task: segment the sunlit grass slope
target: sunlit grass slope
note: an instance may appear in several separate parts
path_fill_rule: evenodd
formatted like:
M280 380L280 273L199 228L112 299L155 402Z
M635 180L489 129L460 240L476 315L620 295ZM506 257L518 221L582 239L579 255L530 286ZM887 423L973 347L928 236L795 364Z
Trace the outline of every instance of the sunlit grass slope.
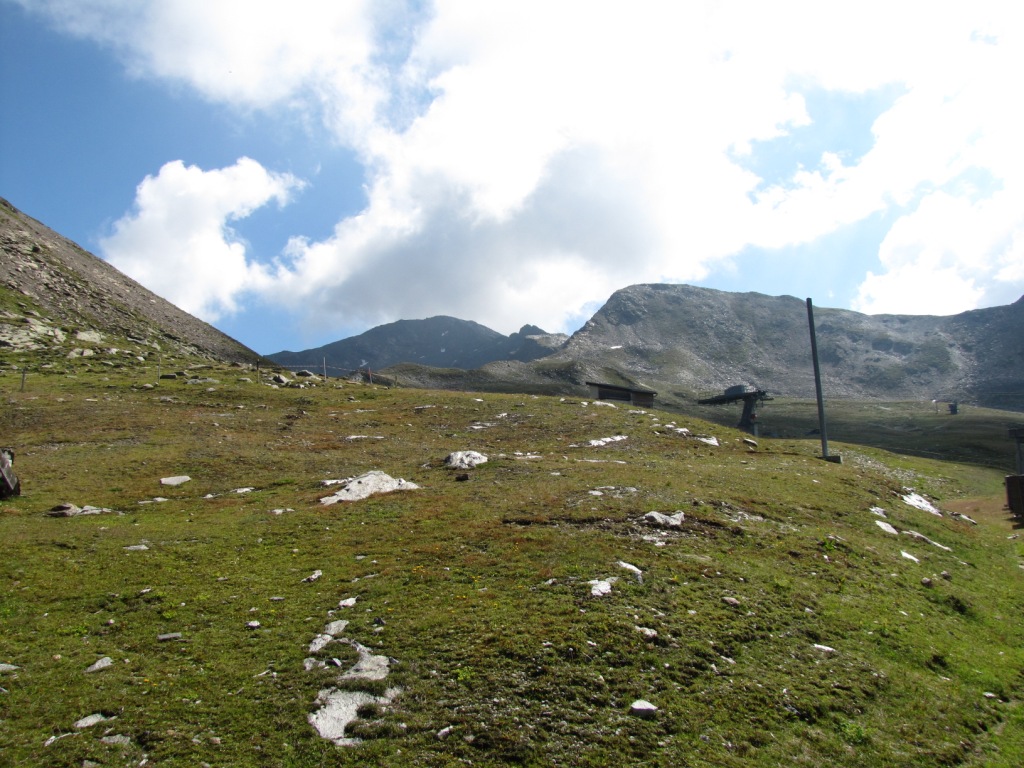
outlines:
M837 443L843 465L821 462L816 441L763 438L752 447L739 432L690 417L554 398L396 389L342 383L274 389L240 368L206 368L157 385L154 363L108 367L79 360L33 369L23 385L19 366L0 364L0 444L14 447L24 495L0 503L0 662L18 667L0 674L0 765L80 766L85 765L235 766L416 765L872 766L1017 765L1024 763L1020 699L1024 686L1024 550L999 504L970 523L914 508L901 499L911 488L937 504L1000 493L1000 472ZM321 738L307 721L317 699L357 658L352 646L334 642L320 656L327 668L304 670L311 640L333 619L348 619L345 636L392 660L387 680L349 684L362 690L402 689L389 707L364 707L345 733L363 742L341 747ZM355 476L371 469L410 480L422 488L324 507L320 481ZM477 450L490 457L463 481L442 462L454 450ZM44 513L60 502L109 508L104 514L52 519ZM648 511L686 514L679 529L651 529L639 520ZM884 510L888 524L930 538L884 532L872 507ZM650 720L629 713L639 698L658 707ZM596 598L590 582L612 578L611 593ZM92 713L109 718L89 728L73 725ZM186 484L164 487L161 477L190 475ZM107 670L84 672L103 656L114 662ZM621 435L627 438L592 447L587 441Z

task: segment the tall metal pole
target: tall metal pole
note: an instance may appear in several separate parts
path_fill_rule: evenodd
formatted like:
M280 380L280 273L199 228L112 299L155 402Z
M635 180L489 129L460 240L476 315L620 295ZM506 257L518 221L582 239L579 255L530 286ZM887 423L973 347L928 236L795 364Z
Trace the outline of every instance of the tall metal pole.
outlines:
M823 459L830 460L829 454L827 433L818 354L812 303L811 298L807 298L806 302L811 344L812 355L817 401L822 450Z

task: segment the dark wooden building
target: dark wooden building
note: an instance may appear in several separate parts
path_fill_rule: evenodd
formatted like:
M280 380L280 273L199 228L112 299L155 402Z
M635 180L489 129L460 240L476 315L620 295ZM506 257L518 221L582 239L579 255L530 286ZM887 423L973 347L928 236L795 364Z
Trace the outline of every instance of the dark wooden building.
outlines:
M586 382L591 392L591 398L597 400L603 400L627 402L638 407L654 407L654 399L657 394L656 391L643 388L634 388L594 382Z

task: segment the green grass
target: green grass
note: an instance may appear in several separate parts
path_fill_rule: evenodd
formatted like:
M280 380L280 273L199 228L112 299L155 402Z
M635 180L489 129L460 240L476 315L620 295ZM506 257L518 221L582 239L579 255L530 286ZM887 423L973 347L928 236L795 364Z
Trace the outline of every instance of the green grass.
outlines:
M221 366L197 372L219 383L156 382L156 363L98 357L31 367L24 393L12 360L0 361L0 443L13 445L24 495L0 503L0 661L20 667L0 680L0 765L129 765L194 766L447 765L852 766L1018 765L1024 761L1020 700L1024 667L1024 549L998 506L973 526L910 508L898 498L908 486L943 503L1000 493L1001 471L971 457L1001 455L993 425L911 409L877 413L889 434L879 448L854 443L841 407L834 408L842 466L819 461L797 405L768 404L779 436L750 449L739 432L686 415L582 405L575 399L380 388L348 384L284 390L239 380L255 373ZM403 691L388 708L365 708L349 731L365 739L358 747L337 747L319 737L306 720L319 690L333 686L339 670L304 671L309 642L331 617L351 620L344 635L394 659L387 681L345 684L378 694L396 684ZM319 481L373 470L415 481L422 489L324 508ZM957 446L964 464L891 453L914 428L924 430L937 448ZM647 511L686 512L685 526L656 546L638 519ZM491 457L462 483L442 464L447 452L476 449ZM884 507L896 528L917 530L953 551L881 532L871 507ZM123 512L55 520L44 512L64 500ZM117 718L43 745L92 712ZM673 433L668 422L720 438L718 448ZM660 708L652 721L632 717L628 706L642 697ZM610 596L591 597L589 580L618 576ZM572 446L619 433L629 439L597 448ZM347 668L355 653L336 643L327 651ZM115 666L87 676L84 669L105 655ZM160 477L190 474L186 485L166 488ZM616 563L621 559L644 570L643 584ZM129 736L129 746L104 744L103 734ZM165 373L198 361L164 360ZM347 597L359 598L354 609L336 608ZM156 639L180 631L181 642Z
M947 403L925 401L877 402L826 400L826 427L829 440L868 445L899 453L989 467L1009 474L1015 470L1014 443L1008 436L1008 428L1024 424L1024 413L960 404L958 415L950 415ZM820 445L817 406L814 401L781 398L762 404L758 411L759 427L763 435L816 442ZM740 415L740 406L710 407L690 406L685 409L688 414L699 415L723 424L736 424Z

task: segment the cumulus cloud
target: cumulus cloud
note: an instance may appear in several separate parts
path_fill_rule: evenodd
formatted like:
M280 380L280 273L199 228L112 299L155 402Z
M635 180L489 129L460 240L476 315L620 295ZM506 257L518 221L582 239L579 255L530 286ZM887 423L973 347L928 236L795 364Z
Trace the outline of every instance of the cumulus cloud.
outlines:
M1006 188L978 200L972 200L968 192L957 195L942 191L927 195L913 212L899 219L886 236L880 248L879 257L883 270L879 275L869 271L859 290L854 308L869 313L950 314L988 305L1011 301L1018 297L1024 272L1024 198L1012 188Z
M247 258L245 243L232 230L230 222L244 218L271 201L286 205L292 192L303 184L291 175L271 173L250 158L241 158L231 167L208 171L176 161L165 164L156 176L147 176L137 188L134 210L115 223L112 234L100 242L105 258L126 274L196 316L211 321L237 310L239 295L268 288L274 280L268 268Z
M279 294L317 308L314 315L329 326L343 317L366 326L401 317L421 317L442 313L474 318L506 333L519 328L525 318L550 329L563 326L567 314L631 281L636 269L631 255L639 248L649 252L651 228L639 209L624 217L623 212L641 206L590 151L579 150L562 154L551 163L553 171L528 198L520 202L514 215L498 217L474 214L473 194L433 175L417 179L408 192L422 204L413 216L396 221L387 202L372 200L365 214L343 221L330 240L312 243L296 239L289 247L290 262L277 273Z
M181 81L213 101L274 114L299 111L316 116L366 164L368 205L358 215L340 219L331 237L312 243L298 232L275 269L255 267L225 226L238 211L223 207L201 219L193 205L180 212L198 247L218 249L234 278L175 294L208 312L231 311L241 290L273 289L324 322L351 326L440 313L470 317L507 332L528 321L561 328L584 308L624 284L648 281L699 281L742 249L799 246L884 211L898 220L877 254L826 255L867 261L855 307L865 311L944 312L975 306L1021 288L1021 196L1024 168L1018 146L1024 119L1011 98L1024 67L1024 37L1015 7L1007 3L865 2L845 9L819 2L768 3L561 2L438 0L425 8L414 2L292 2L285 11L272 4L186 0L39 0L32 4L72 32L113 47L137 76ZM860 95L892 85L900 95L874 119L867 151L852 157L842 126L829 126L816 162L783 164L776 180L765 182L747 161L801 130L817 129L804 97L815 90ZM139 211L117 228L117 258L159 278L162 268L120 247L149 217L141 201ZM268 174L262 201L279 198L295 183ZM912 302L897 290L909 280L931 288ZM963 178L986 179L981 191L963 188ZM165 265L191 257L158 250ZM142 184L161 188L166 169Z

